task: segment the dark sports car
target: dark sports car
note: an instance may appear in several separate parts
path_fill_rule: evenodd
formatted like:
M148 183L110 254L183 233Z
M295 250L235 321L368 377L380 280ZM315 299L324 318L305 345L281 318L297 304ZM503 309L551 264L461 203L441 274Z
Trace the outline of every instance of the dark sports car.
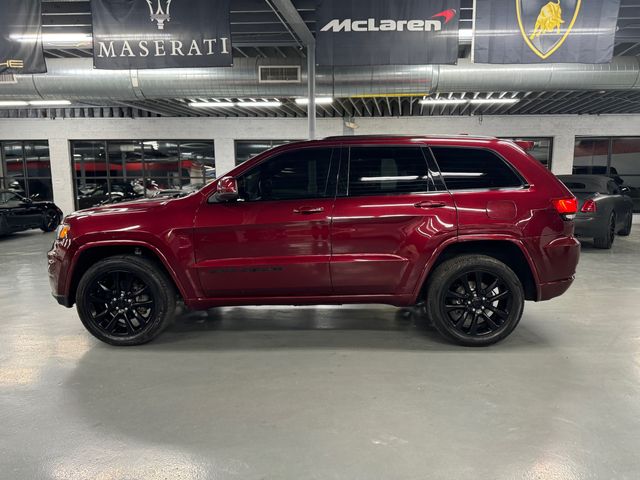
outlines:
M630 234L633 220L633 201L627 194L627 189L618 185L613 179L607 176L595 175L562 175L557 176L578 199L578 210L575 220L575 226L576 236L593 238L595 248L610 249L615 239L615 234L625 236Z
M0 236L16 232L30 229L39 228L45 232L54 231L59 225L63 215L62 211L52 202L44 201L34 201L9 190L0 190Z

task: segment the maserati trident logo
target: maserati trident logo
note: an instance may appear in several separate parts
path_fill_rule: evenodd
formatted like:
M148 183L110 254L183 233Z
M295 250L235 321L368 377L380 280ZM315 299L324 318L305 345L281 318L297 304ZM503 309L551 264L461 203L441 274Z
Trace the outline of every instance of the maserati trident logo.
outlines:
M149 7L150 15L150 20L157 23L158 30L164 30L165 22L169 22L171 19L170 12L170 8L172 0L151 0L146 0ZM154 7L154 2L156 4Z

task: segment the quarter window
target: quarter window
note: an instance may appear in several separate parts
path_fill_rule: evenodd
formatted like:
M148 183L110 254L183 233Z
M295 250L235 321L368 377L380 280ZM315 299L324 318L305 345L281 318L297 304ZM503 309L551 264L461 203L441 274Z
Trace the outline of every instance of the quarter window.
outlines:
M269 159L253 168L239 179L240 198L246 201L268 201L313 198L324 198L334 196L335 182L329 182L329 175L332 153L332 148L318 148L316 149L303 149L283 153Z
M522 186L522 181L516 174L504 161L491 151L482 149L447 147L432 147L433 153L439 166L442 176L449 190L486 189L517 187Z
M350 149L349 180L348 192L349 196L387 195L426 192L430 190L430 178L427 164L421 148L417 147L355 147Z

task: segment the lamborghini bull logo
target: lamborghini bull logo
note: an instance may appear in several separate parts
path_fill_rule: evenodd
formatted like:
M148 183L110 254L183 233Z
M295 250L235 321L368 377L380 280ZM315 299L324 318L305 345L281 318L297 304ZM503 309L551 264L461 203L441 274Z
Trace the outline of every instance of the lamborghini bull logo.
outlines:
M561 0L551 1L545 4L539 0L516 0L516 10L519 27L523 38L528 47L538 56L543 59L548 58L561 47L571 32L578 17L582 0ZM570 19L568 23L564 19Z
M533 40L542 34L554 32L552 31L556 28L559 35L561 27L565 22L562 18L562 10L560 4L560 0L558 0L558 3L549 2L544 6L542 8L536 22L534 32L530 35L530 39Z

